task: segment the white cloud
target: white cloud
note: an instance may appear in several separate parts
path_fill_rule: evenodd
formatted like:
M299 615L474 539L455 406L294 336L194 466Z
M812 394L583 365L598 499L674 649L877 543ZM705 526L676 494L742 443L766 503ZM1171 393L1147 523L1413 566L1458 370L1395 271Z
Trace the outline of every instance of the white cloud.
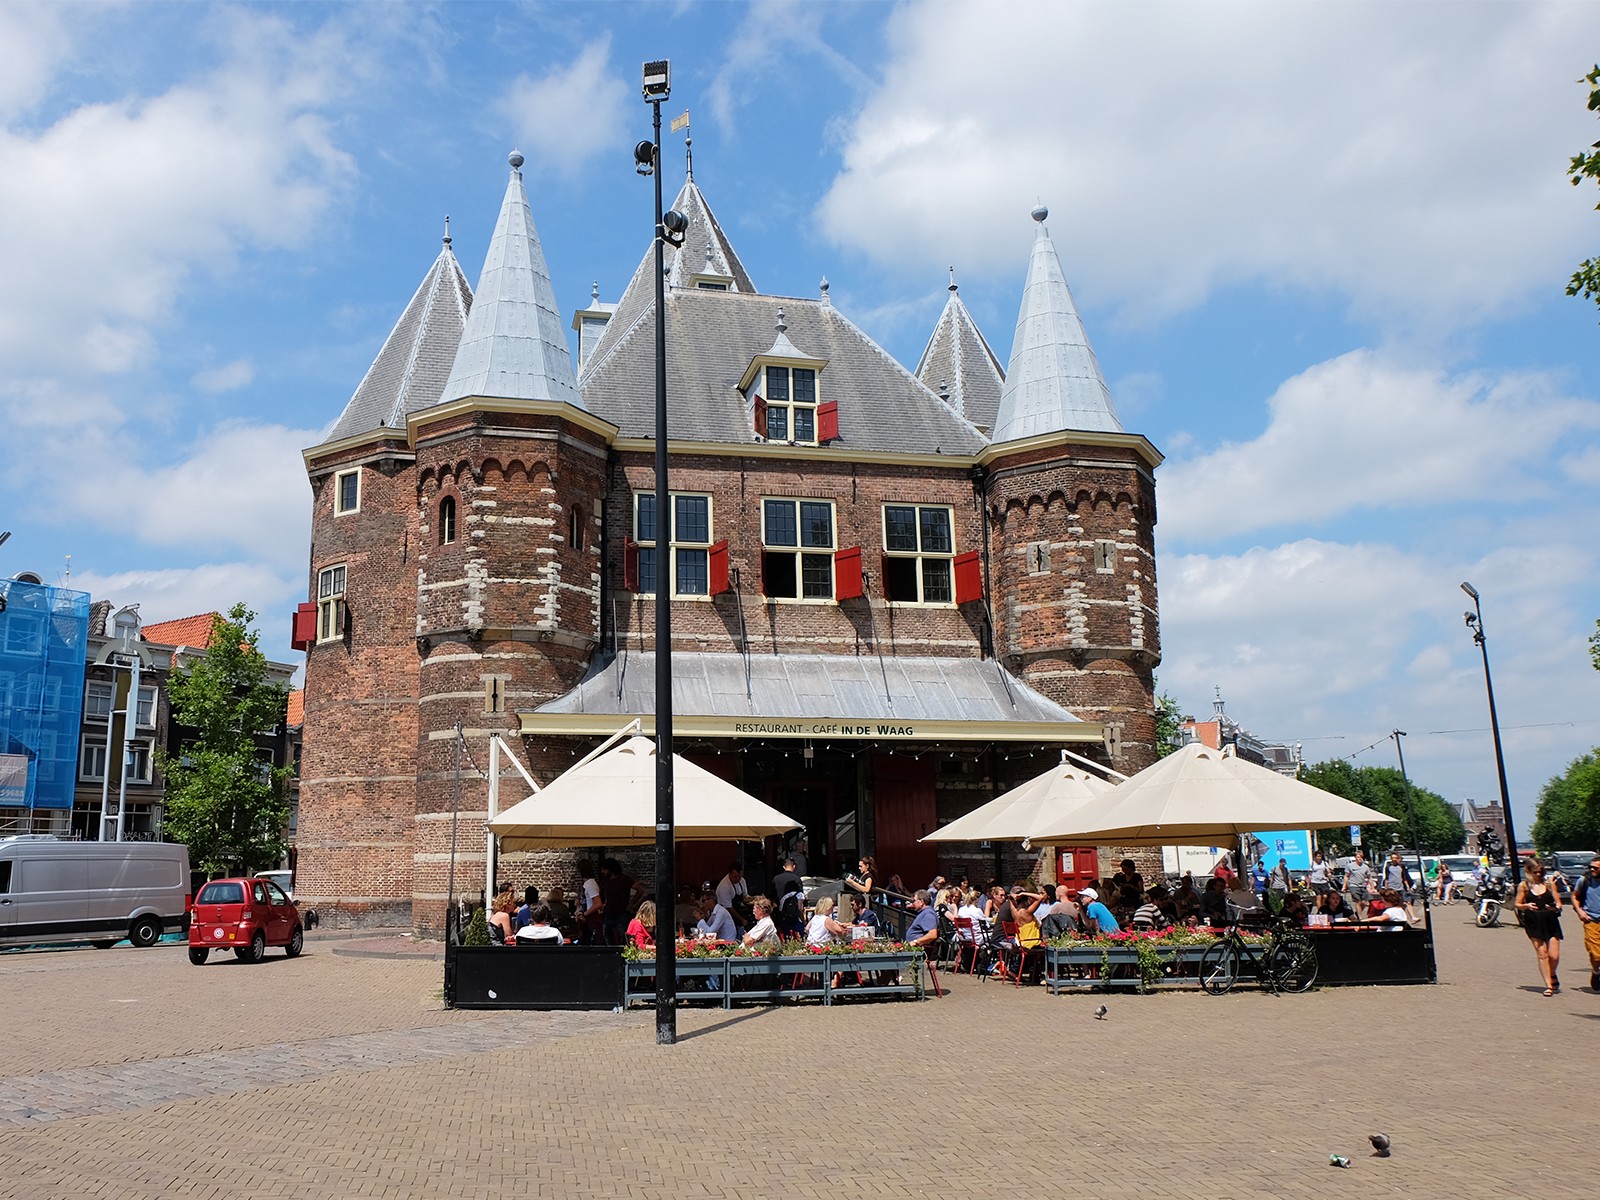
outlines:
M196 373L192 381L199 390L214 394L235 390L251 383L255 375L254 363L250 357L246 356L223 365Z
M47 3L30 3L13 0L0 6L0 117L24 110L39 100L60 64L70 52L70 39L63 25L61 5Z
M261 570L291 576L304 570L312 500L299 451L317 442L316 432L278 426L234 424L212 431L186 449L178 461L169 463L155 457L151 447L86 430L68 439L44 439L43 455L74 453L97 466L76 478L72 487L50 492L48 513L38 513L39 520L51 515L124 535L146 546L181 548L195 555L237 550L248 554Z
M1372 351L1358 351L1315 365L1282 385L1268 402L1269 424L1258 438L1164 465L1160 481L1163 533L1180 538L1225 536L1243 531L1322 521L1356 511L1413 508L1484 497L1486 480L1523 501L1551 496L1549 465L1556 453L1600 429L1600 403L1564 398L1555 380L1541 374L1448 374L1402 365Z
M565 175L575 175L590 159L625 142L629 90L610 63L611 36L607 34L588 44L572 62L536 78L519 74L498 101L496 108L510 123L532 170L550 169Z
M822 61L835 77L859 92L869 81L851 61L828 43L821 30L828 7L798 0L767 0L747 8L706 93L713 120L726 131L733 128L739 108L750 98L770 100L768 81L776 75L784 75L796 54Z
M236 603L242 602L257 613L265 653L275 661L294 661L294 653L289 645L289 612L305 592L305 578L284 576L257 562L232 562L183 567L101 573L92 567L74 574L65 586L88 592L95 600L110 600L117 606L139 604L141 621L147 624L214 611L226 612Z
M0 226L15 232L8 254L8 286L0 300L0 354L13 378L56 370L76 376L127 371L148 362L154 354L153 331L166 323L196 271L225 272L246 249L292 244L353 176L351 159L332 143L327 115L343 78L336 54L324 44L334 33L295 34L279 22L231 9L223 18L223 61L213 72L155 94L79 105L37 126L8 122L0 131Z
M1408 5L991 5L912 4L894 15L882 81L850 122L841 171L819 208L826 230L839 242L926 277L945 261L989 262L1006 279L1017 274L1032 231L1026 212L1041 195L1052 209L1051 229L1073 283L1133 316L1151 317L1195 305L1218 286L1247 280L1348 296L1359 313L1404 328L1504 311L1565 277L1586 246L1593 213L1562 176L1567 156L1594 139L1573 47L1593 39L1592 9L1584 5L1468 6L1444 10Z

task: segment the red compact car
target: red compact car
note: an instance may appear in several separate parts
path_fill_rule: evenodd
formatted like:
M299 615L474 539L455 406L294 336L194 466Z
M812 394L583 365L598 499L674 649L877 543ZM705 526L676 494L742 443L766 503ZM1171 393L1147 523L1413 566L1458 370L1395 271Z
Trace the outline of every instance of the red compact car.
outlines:
M256 963L263 959L268 946L283 946L289 958L298 956L303 949L304 929L296 905L276 883L260 878L211 880L203 886L194 899L189 929L189 958L197 966L205 963L211 949L231 949L241 962Z

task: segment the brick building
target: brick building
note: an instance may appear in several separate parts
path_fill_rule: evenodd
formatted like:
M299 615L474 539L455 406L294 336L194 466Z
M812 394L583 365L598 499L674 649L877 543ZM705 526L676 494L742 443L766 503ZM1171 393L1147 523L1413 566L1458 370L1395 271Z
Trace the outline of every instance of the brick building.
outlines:
M576 315L576 372L514 154L510 180L475 292L446 242L324 443L304 452L314 498L309 599L295 615L295 642L307 650L297 890L331 920L440 927L455 822L457 879L481 881L487 737L501 732L536 778L548 779L636 715L652 732L655 589L672 590L675 748L803 822L814 871L848 865L863 852L916 886L938 869L1009 878L1038 868L1037 849L921 845L920 836L1053 762L1064 745L1130 772L1154 759L1153 669L1160 660L1153 538L1155 447L1121 427L1039 210L1012 356L1004 371L951 283L947 303L916 369L900 365L821 293L805 299L760 291L690 175L673 204L690 221L683 246L668 250L667 311L671 520L654 511L654 247L614 305L592 299ZM759 877L773 869L779 846L680 845L679 879L715 878L736 855ZM501 861L501 878L571 885L569 856ZM465 770L454 770L457 723L464 730Z

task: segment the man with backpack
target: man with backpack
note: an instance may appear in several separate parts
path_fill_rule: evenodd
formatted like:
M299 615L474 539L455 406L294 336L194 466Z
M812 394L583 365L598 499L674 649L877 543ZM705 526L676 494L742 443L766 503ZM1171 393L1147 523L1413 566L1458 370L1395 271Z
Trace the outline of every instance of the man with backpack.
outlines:
M776 922L781 933L786 937L798 937L804 932L804 889L793 856L784 860L781 871L773 877L772 886L777 902Z
M1573 892L1573 907L1579 918L1583 931L1585 947L1591 964L1590 986L1592 991L1600 992L1600 855L1591 860L1586 873L1578 882Z

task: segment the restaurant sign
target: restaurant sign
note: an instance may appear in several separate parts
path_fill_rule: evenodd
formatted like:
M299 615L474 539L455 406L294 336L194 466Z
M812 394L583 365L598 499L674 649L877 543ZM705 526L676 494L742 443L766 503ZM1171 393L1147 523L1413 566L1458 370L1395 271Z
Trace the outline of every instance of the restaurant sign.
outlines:
M805 739L866 740L878 742L959 742L982 741L1026 742L1055 745L1103 742L1105 731L1101 723L1087 722L917 720L889 718L792 718L678 714L673 719L674 736L756 739ZM628 714L521 713L523 734L562 736L609 735L632 718ZM654 736L654 714L638 714L645 736Z

